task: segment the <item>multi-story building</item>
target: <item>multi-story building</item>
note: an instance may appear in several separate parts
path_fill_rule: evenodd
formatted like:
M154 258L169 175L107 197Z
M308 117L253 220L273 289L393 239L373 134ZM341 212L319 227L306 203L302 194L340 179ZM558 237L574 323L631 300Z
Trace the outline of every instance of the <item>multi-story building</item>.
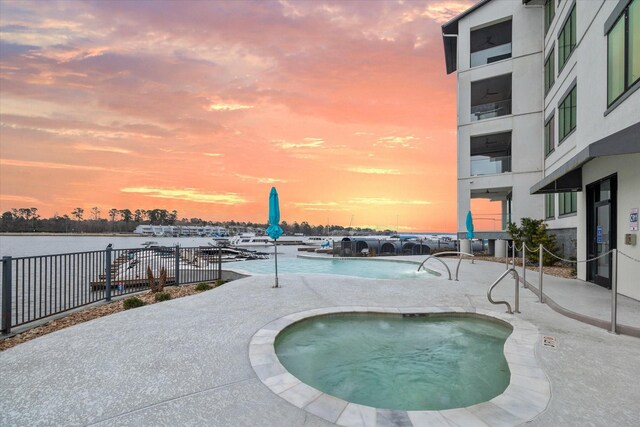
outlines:
M443 26L447 73L457 71L458 221L459 238L466 239L465 221L468 210L473 212L477 238L488 239L490 250L501 256L505 250L501 240L509 238L506 229L509 222L519 223L522 217L541 217L543 213L543 196L531 196L528 189L542 178L543 149L539 142L542 138L542 79L543 53L540 41L543 35L541 8L527 8L515 1L485 1L480 2Z
M501 201L500 230L480 231L478 237L492 239L507 239L505 222L519 222L521 217L543 218L557 237L564 255L582 260L594 258L615 248L636 259L640 259L640 246L636 243L640 200L640 90L640 0L483 0L443 26L447 73L458 70L458 232L464 238L466 215L476 199L489 198ZM640 263L623 255L618 257L618 291L640 300ZM610 254L590 263L578 263L578 278L611 287L612 259ZM481 211L473 219L481 230L486 229ZM503 78L503 86L488 86L498 78ZM502 95L500 87L510 90L509 96ZM492 204L476 204L481 210Z

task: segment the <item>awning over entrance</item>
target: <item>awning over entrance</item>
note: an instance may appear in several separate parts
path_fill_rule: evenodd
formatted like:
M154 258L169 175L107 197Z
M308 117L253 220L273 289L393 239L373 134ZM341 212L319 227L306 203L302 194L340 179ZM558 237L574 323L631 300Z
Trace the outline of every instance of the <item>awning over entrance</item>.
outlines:
M598 141L594 142L571 158L561 166L530 188L530 194L537 194L552 193L582 190L582 166L595 158L608 156L640 153L640 122L608 136Z

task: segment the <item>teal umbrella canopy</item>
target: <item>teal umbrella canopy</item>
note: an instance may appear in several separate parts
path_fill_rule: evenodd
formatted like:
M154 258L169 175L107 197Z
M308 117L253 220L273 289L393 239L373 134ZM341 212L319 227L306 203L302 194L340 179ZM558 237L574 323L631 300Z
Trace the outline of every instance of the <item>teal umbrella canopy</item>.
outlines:
M279 197L276 188L272 187L269 198L269 226L266 230L267 233L272 239L277 240L283 233L283 231L279 225L280 219Z
M471 211L469 211L467 215L466 220L467 236L470 240L474 238L474 231L473 220Z

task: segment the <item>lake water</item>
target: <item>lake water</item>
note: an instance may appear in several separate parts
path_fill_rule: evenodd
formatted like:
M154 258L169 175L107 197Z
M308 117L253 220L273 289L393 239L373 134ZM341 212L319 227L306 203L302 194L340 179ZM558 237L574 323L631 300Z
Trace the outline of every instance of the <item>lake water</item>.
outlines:
M183 247L207 246L213 240L208 237L185 237L175 238L171 237L135 236L101 236L89 235L85 236L71 235L41 236L26 235L22 236L8 235L0 235L0 257L5 256L20 257L100 250L104 250L108 244L112 244L114 249L121 249L140 248L142 243L149 241L155 241L158 245L169 246L179 244ZM284 236L278 241L299 241L303 237ZM292 252L291 247L278 248L287 255ZM417 236L431 236L431 233L416 233ZM439 234L439 236L453 237L453 234ZM261 251L265 251L262 247Z

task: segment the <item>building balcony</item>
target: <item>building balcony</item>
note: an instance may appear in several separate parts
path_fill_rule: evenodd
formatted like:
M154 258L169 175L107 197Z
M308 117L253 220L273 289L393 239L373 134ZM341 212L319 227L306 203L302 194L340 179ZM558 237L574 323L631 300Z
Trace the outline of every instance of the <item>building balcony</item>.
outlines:
M470 67L475 67L506 59L511 58L512 54L512 21L509 19L504 21L473 30L470 35Z
M503 132L501 133L478 136L472 136L470 139L470 175L475 176L506 173L512 171L511 164L511 132Z
M471 82L471 114L470 119L472 122L501 116L510 115L512 112L511 106L512 102L512 78L511 74L507 74L473 82Z

